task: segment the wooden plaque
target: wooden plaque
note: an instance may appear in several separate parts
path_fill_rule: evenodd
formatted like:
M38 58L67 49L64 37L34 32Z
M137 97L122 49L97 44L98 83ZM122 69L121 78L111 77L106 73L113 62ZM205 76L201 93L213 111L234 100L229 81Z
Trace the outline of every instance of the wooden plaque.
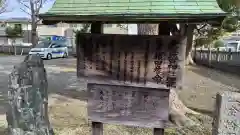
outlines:
M225 92L221 94L219 94L217 95L216 108L215 117L214 115L213 131L213 135L239 135L240 133L240 95L239 93L231 92Z
M164 128L165 124L169 119L169 89L148 88L144 87L124 86L118 85L100 84L88 83L88 113L89 119L95 122L109 123L116 124L121 124L130 126L134 126L154 128Z
M81 34L76 38L78 38L77 47L78 45L77 53L78 57L77 72L78 77L88 77L88 79L95 79L100 80L105 79L109 81L115 80L121 82L128 83L128 82L132 83L145 84L151 82L164 85L168 87L176 87L180 75L182 70L180 68L179 63L185 59L178 57L179 48L181 41L180 37L164 36L157 36L131 35L99 34Z

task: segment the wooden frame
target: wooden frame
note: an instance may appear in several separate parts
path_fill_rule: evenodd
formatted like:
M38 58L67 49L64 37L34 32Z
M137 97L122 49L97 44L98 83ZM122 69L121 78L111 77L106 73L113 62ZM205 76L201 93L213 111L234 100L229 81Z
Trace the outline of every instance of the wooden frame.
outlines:
M102 133L102 125L101 123L108 123L124 125L142 127L154 128L154 135L160 135L164 132L164 128L169 117L169 97L170 89L162 89L151 87L140 87L132 86L114 85L94 83L88 83L88 116L91 121L93 121L93 127L94 135L98 135L95 131Z
M82 46L77 49L77 54L82 54L78 57L77 76L80 77L86 77L89 79L101 80L110 81L116 81L120 83L136 83L140 85L146 85L149 83L156 83L160 85L164 85L167 87L175 87L175 84L182 78L177 78L181 71L179 65L182 60L178 55L181 44L181 39L176 36L166 36L134 35L130 36L126 35L106 34L78 34L79 41L78 42L78 46Z
M92 121L92 134L95 135L103 135L103 124L100 122L98 122ZM93 22L91 29L91 33L98 34L104 33L103 32L103 26L101 22L95 22L94 24ZM153 133L155 135L164 135L164 128L154 128ZM82 57L82 54L77 53L77 57L80 58L78 57ZM81 61L77 61L77 64L81 64L79 62ZM80 47L81 46L77 46L78 50ZM185 59L183 58L185 57L181 58L181 59ZM184 48L184 47L185 46L181 47ZM184 56L183 54L182 56Z

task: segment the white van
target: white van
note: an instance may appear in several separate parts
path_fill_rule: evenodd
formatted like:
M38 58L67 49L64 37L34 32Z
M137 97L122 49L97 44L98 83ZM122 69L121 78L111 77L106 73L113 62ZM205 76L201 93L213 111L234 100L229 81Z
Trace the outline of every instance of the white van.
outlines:
M38 43L35 47L30 50L29 55L38 54L42 57L41 58L45 59L60 58L64 58L68 57L68 49L66 41L51 41L45 40L47 41L42 41Z

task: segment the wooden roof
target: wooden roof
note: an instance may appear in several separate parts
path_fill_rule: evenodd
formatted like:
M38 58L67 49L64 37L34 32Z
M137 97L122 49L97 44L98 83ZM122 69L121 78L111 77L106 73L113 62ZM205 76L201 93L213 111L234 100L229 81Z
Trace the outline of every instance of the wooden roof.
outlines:
M219 18L225 17L226 13L219 7L216 0L56 0L53 6L49 11L39 16L45 21L52 21L75 22L91 22L95 21L112 22L148 22L171 21L189 21L189 22L215 21Z

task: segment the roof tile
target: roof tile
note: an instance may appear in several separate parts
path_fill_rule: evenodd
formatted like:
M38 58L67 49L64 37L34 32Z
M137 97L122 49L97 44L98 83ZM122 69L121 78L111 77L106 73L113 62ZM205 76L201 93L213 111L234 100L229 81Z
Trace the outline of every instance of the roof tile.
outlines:
M69 1L63 0L56 0L55 4L53 6L46 14L55 14L60 15L62 14L67 15L65 14L74 15L87 15L110 14L122 13L129 14L149 14L153 13L157 14L177 14L181 13L188 14L201 14L216 13L216 14L220 13L224 13L219 7L216 1L217 0L67 0Z

